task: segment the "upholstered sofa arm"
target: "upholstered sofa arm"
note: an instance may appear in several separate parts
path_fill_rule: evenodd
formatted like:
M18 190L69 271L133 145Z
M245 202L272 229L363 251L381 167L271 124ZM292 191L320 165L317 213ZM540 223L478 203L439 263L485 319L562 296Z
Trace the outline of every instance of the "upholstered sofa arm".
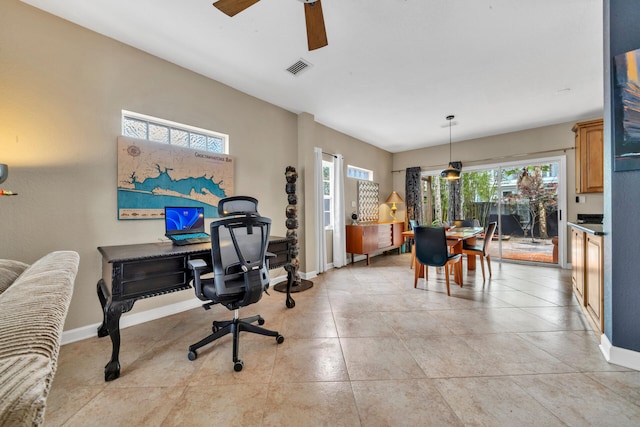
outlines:
M46 399L55 373L64 323L70 303L79 262L79 254L71 251L58 251L46 255L30 266L14 261L0 260L1 276L5 278L18 274L15 280L6 279L8 285L0 296L0 426L35 426L43 424Z

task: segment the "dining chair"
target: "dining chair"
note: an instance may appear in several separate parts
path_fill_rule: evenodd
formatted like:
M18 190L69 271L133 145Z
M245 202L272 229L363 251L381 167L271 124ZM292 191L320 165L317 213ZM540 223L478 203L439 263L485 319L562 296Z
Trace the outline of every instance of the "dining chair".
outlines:
M474 226L473 220L466 220L457 219L453 220L451 225L455 227L470 227Z
M445 275L447 294L450 296L449 270L453 266L455 273L454 277L456 282L462 287L462 254L451 254L448 249L446 234L444 227L433 227L419 226L414 229L415 257L414 288L417 288L417 282L421 272L424 272L424 278L428 281L428 266L441 267L445 266Z
M490 260L489 245L491 242L497 226L497 222L490 222L485 233L483 244L481 246L479 245L463 247L463 254L466 254L467 256L474 255L472 256L478 255L480 258L483 278L483 282L485 279L485 272L484 263L485 257L489 272L489 276L492 277Z
M415 258L414 243L414 238L411 238L407 240L407 241L411 254L410 267L412 270L414 262ZM411 231L415 229L418 225L418 224L417 220L409 220L409 230Z

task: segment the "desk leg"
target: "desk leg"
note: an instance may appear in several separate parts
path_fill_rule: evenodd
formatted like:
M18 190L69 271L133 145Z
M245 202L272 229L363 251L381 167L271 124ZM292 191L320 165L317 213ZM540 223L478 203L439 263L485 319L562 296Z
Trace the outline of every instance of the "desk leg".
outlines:
M120 337L119 322L122 312L121 304L110 304L105 311L107 326L112 343L112 355L110 360L105 367L105 381L111 381L117 379L120 373L119 353L120 345Z
M111 381L117 379L120 373L119 353L120 347L120 336L119 321L122 313L131 310L134 301L130 300L113 302L105 296L104 285L102 278L98 283L97 287L98 297L103 309L103 322L98 329L98 336L102 337L109 335L112 342L112 355L110 360L105 367L105 381Z
M97 331L98 337L104 337L108 335L108 331L107 324L105 307L107 306L107 299L105 295L105 284L103 279L100 279L97 284L97 294L103 313L103 321L101 325Z
M291 308L295 307L295 302L291 296L291 287L293 283L294 279L295 266L291 263L287 263L284 267L287 272L287 276L286 299L286 307Z

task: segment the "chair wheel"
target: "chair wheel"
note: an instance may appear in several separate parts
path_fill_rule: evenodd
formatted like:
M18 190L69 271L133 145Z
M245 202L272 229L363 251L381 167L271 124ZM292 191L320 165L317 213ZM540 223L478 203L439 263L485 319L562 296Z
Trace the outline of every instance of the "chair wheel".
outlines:
M234 363L234 371L238 372L242 371L243 367L243 362L240 360L239 360Z
M258 325L264 325L265 321L263 318L259 318L258 321Z
M194 350L188 352L188 359L191 361L193 361L197 359L197 352Z
M278 335L276 338L276 342L279 344L283 343L284 341L284 337L282 335Z

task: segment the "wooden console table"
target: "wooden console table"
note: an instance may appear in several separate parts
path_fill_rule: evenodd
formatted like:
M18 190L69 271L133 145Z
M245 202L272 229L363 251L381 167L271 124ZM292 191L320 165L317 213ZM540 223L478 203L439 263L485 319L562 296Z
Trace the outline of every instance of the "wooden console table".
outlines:
M211 265L211 243L177 246L169 242L99 247L102 258L102 277L97 284L97 295L103 310L103 321L98 330L98 337L110 336L112 343L112 357L105 367L105 381L110 381L119 377L120 369L119 357L120 341L120 332L119 323L122 313L130 311L137 300L190 289L193 276L187 261L195 259L203 259ZM269 269L284 267L288 276L286 307L291 308L296 305L290 295L293 278L291 264L291 248L292 238L270 236L268 251L277 255L269 261Z
M376 253L398 248L404 243L404 238L402 234L404 230L404 222L394 222L392 223L364 223L356 225L346 225L346 252L351 254L351 262L354 263L354 254L362 254L366 255L366 264L370 265L370 255Z

